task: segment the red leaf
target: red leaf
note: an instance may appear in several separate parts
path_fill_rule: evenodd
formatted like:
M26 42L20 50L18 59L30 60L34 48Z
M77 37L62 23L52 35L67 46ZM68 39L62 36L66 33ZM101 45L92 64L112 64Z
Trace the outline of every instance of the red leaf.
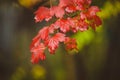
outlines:
M86 12L81 12L80 15L82 19L88 18L89 19L96 15L97 12L100 12L100 10L97 6L93 6L89 8L88 9Z
M80 19L78 22L79 29L80 31L84 31L88 30L88 25L85 21L85 20Z
M67 10L65 11L71 13L76 11L77 10L75 5L73 3L72 5L68 5L65 10Z
M79 4L80 3L86 5L90 5L91 4L91 0L72 0L76 3Z
M66 46L66 49L69 50L76 49L77 51L77 46L76 39L71 38L67 37L66 38L64 42Z
M76 7L76 2L75 4L74 0L60 0L59 6L62 7L64 7L66 11L67 12L71 13L76 11L77 10Z
M45 49L45 45L43 43L39 43L36 47L35 45L31 50L32 53L36 53L41 52L42 53Z
M98 26L102 24L102 22L100 18L101 17L95 16L94 15L94 19L96 26Z
M97 16L95 16L97 15L93 16L91 20L92 20L90 24L91 27L95 30L97 26L101 25L102 23L101 19Z
M54 14L57 18L62 18L65 13L63 8L58 6L52 6L54 7L50 8L50 13L53 17Z
M83 10L83 11L87 9L91 3L91 0L75 0L75 2L77 5L77 7L75 7L79 10Z
M56 34L52 37L46 41L46 45L47 45L49 50L52 55L58 47L59 43L59 42L63 42L65 39L65 34L59 33Z
M46 40L49 36L49 27L47 26L41 29L40 30L38 34L42 40Z
M73 32L77 32L79 30L78 21L77 17L73 17L75 18L68 18L69 24Z
M65 7L71 4L73 4L73 0L58 0L60 1L59 4L60 7Z
M45 46L43 43L39 43L39 45L35 46L31 49L32 56L31 61L32 63L36 63L40 60L44 60L45 58L45 56L44 51L46 47Z
M65 39L65 34L61 33L57 33L56 36L55 34L53 38L57 39L58 41L63 42Z
M57 20L54 26L58 26L63 33L64 31L64 33L70 30L70 28L69 21L66 19L60 19L58 20Z
M95 30L97 26L101 25L102 23L101 19L98 17L96 13L100 11L100 9L96 6L92 6L89 8L88 9L86 12L82 12L80 13L81 19L85 20L85 19L89 21L89 25Z
M49 8L43 7L39 7L39 8L35 13L35 20L36 22L40 22L45 19L47 21L53 17L50 15L50 11Z
M32 41L31 46L30 44L30 49L34 48L33 47L38 45L40 40L40 37L37 35Z
M92 6L88 9L88 13L91 17L92 16L96 15L97 12L100 12L100 9L96 6Z
M45 60L46 57L44 53L32 53L31 62L34 63L38 63L40 59L41 60Z

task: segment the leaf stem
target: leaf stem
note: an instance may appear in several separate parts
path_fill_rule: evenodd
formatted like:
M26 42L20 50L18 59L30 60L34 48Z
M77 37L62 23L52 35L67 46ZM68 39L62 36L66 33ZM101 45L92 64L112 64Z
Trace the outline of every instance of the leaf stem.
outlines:
M50 9L52 6L52 0L50 0Z

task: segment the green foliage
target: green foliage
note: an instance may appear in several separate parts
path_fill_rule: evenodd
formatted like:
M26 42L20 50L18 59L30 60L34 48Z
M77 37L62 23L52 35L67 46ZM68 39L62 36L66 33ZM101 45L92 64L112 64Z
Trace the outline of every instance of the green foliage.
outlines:
M89 44L92 40L94 37L94 32L90 30L88 30L84 32L80 32L80 31L73 35L72 37L76 38L77 43L78 45L78 49L81 50L83 49L81 48L85 47L83 46Z
M100 13L98 14L100 15L102 19L106 19L111 17L112 16L117 16L120 12L120 2L118 1L113 2L113 3L108 1L104 4L103 8L102 8Z

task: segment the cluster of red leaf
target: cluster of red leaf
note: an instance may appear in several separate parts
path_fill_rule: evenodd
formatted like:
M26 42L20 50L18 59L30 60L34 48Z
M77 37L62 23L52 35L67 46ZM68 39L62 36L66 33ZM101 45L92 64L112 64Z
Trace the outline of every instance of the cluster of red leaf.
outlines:
M59 0L59 4L57 6L53 6L49 8L45 7L39 7L39 8L35 13L35 20L36 22L40 22L44 20L48 22L48 21L54 17L58 18L57 19L55 22L48 26L46 26L41 29L40 30L36 37L33 40L30 49L32 53L31 63L36 63L40 60L44 60L46 57L44 52L47 47L49 51L51 54L54 54L59 45L59 43L63 42L66 46L66 49L70 50L75 49L77 49L77 45L76 40L71 38L66 35L67 32L72 32L74 33L78 31L86 31L90 27L94 29L96 29L97 26L101 25L101 21L99 17L98 17L96 13L100 11L98 7L96 6L90 6L91 2L91 0ZM69 16L69 14L73 14L71 13L77 13L73 16Z

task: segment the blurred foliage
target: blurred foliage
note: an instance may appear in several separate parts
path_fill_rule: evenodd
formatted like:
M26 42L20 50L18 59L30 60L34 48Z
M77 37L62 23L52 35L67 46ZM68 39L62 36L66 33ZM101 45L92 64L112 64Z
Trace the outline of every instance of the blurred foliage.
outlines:
M112 16L117 16L120 12L120 2L118 1L112 2L108 1L106 2L105 2L104 6L102 8L100 14L99 12L99 17L100 15L102 19L107 19L111 17Z
M18 0L19 4L24 7L29 8L33 7L34 5L42 1L43 0Z
M39 79L44 80L45 80L46 71L43 67L39 65L35 65L35 67L34 65L31 71L31 75L33 76L34 80L41 80Z
M11 80L23 80L23 79L26 75L26 73L24 69L25 68L23 68L19 66L16 70L12 76Z
M80 31L73 35L72 37L76 38L77 43L78 45L78 49L81 50L82 50L83 47L88 44L92 41L95 35L93 34L95 33L89 30L88 31L82 32L80 32Z

